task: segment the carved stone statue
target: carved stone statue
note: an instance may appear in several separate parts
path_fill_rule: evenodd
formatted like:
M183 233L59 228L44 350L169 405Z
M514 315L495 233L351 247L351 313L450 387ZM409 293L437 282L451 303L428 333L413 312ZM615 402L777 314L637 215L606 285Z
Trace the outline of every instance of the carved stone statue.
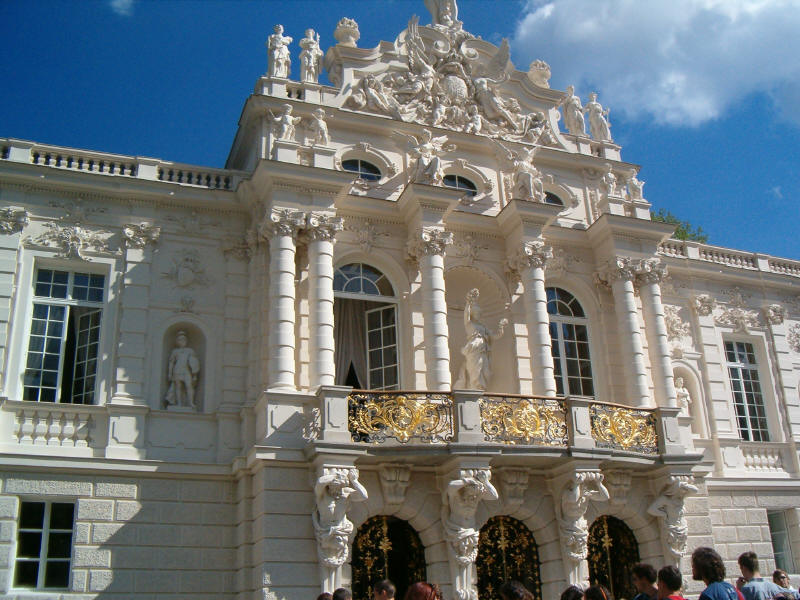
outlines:
M644 183L636 178L636 171L631 171L626 182L627 183L628 195L630 201L639 201L643 200L643 189Z
M603 502L609 500L610 496L608 491L603 484L603 474L598 472L578 472L573 475L563 488L561 496L561 513L559 523L562 547L569 562L570 576L569 583L574 585L582 583L588 579L588 573L584 573L585 561L587 556L588 526L585 516L590 498Z
M616 196L618 195L617 185L618 181L616 176L613 172L611 164L607 163L605 166L606 170L601 180L603 190L605 197Z
M274 33L269 36L267 43L269 57L268 72L269 76L285 78L289 77L291 61L290 54L288 47L294 38L282 35L284 30L282 25L279 24L274 26Z
M299 44L302 49L299 55L300 61L300 80L304 82L316 83L319 77L323 53L320 48L319 41L319 35L312 29L306 29L304 38L300 40Z
M176 335L176 347L171 351L168 361L168 375L169 387L164 401L165 409L171 406L180 407L189 407L197 410L196 397L197 384L200 371L200 362L192 348L188 346L188 337L185 331L181 330Z
M527 147L514 154L500 142L496 142L505 155L506 162L513 170L512 198L516 198L538 202L544 202L545 196L541 174L535 166L532 161L537 149L536 147Z
M664 540L670 552L676 559L680 559L686 549L688 526L685 516L684 499L688 496L698 492L698 488L692 484L690 478L686 476L671 476L665 485L659 497L646 509L649 514L663 520L664 530Z
M460 28L461 24L457 19L458 15L458 9L456 0L425 0L425 4L432 16L432 24L435 26L441 26L447 28Z
M312 144L326 146L330 143L328 128L325 119L326 114L324 109L318 108L312 112L312 117L308 126L308 130L312 137Z
M551 71L549 66L544 60L537 59L531 63L527 74L529 79L533 84L543 88L550 88L549 81L551 75Z
M677 399L682 413L688 416L690 413L690 408L692 401L689 390L685 387L684 378L682 377L676 377L674 383L675 386Z
M410 181L435 185L441 185L443 180L443 171L441 158L442 154L455 150L456 145L447 143L447 136L433 137L431 131L424 128L420 138L403 134L407 141L407 150L409 154L415 161L410 173Z
M589 119L590 132L593 139L600 141L605 141L609 142L613 141L610 132L610 126L607 118L609 113L609 109L603 109L602 105L597 100L597 94L593 92L589 96L589 101L584 108L584 112L588 113Z
M485 390L491 377L490 352L492 342L501 338L509 321L505 318L500 321L497 331L493 333L480 321L481 313L478 303L479 289L473 289L466 295L466 305L464 311L464 323L467 337L467 341L461 351L464 356L464 362L459 379L456 385L463 388Z
M479 502L483 500L497 500L499 496L496 489L490 482L490 473L488 469L462 471L462 477L449 483L443 495L442 521L450 552L456 566L455 579L456 597L460 600L477 600L477 591L475 587L475 561L477 556L479 537L475 516Z
M366 501L368 493L358 479L358 471L354 468L336 468L326 468L317 481L314 488L316 504L312 516L317 542L318 555L332 589L339 584L336 572L349 558L349 541L354 529L353 523L347 518L347 510L352 502Z
M295 133L295 126L301 122L302 118L292 116L292 106L289 104L284 104L282 113L276 116L268 108L268 112L273 123L276 137L282 140L293 140Z
M565 98L560 102L563 106L564 120L565 125L570 134L578 136L586 136L585 130L584 109L579 98L574 92L574 87L571 85L567 87Z

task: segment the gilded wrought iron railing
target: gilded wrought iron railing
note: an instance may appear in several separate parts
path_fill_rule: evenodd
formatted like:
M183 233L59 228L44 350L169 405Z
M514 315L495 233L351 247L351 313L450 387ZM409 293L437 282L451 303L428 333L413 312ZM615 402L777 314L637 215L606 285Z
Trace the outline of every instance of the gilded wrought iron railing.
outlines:
M537 445L567 447L568 435L566 415L567 411L564 400L552 398L531 397L514 395L485 395L480 401L481 427L487 441L517 445Z
M658 449L655 414L652 410L640 409L633 409L609 404L591 403L590 408L591 432L597 446L651 455L658 453Z
M454 435L452 394L446 393L393 391L353 391L348 398L348 424L353 442L372 443L382 443L391 438L403 444L413 440L425 443L444 443L452 441Z

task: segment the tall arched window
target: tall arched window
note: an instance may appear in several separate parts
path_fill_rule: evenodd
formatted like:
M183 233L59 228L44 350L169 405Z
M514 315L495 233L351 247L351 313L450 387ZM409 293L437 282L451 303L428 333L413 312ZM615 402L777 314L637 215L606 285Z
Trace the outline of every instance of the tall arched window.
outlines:
M588 321L580 304L572 294L560 288L547 288L547 308L549 315L550 327L557 393L559 395L594 396L589 346Z
M397 310L395 294L391 283L380 271L366 264L352 263L337 268L334 275L334 307L336 374L336 385L347 385L359 389L391 390L399 388L399 357L397 337Z

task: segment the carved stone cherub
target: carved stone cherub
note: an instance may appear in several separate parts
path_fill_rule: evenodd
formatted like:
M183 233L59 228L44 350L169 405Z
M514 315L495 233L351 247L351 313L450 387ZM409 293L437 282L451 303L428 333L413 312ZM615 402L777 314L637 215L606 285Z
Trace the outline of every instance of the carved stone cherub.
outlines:
M268 108L268 112L274 125L275 134L279 140L289 140L293 139L295 132L295 126L301 122L302 118L292 116L292 106L289 104L284 104L282 113L276 116Z
M312 137L312 144L326 146L329 144L330 140L327 124L325 120L326 114L324 109L318 108L312 112L312 116L309 121L308 130Z

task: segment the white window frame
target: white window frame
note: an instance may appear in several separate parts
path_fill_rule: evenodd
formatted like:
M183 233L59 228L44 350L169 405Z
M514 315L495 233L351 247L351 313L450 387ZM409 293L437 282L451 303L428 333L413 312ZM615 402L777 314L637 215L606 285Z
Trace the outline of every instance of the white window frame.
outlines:
M792 573L796 572L796 565L793 553L790 531L790 526L787 522L787 510L767 510L770 539L773 549L773 554L775 558L776 568L783 569L788 573ZM785 551L777 552L775 545L775 540L777 536L783 536L785 541ZM773 528L773 517L780 522L778 530ZM780 564L778 560L779 555L785 555Z
M400 390L400 362L399 341L397 317L397 304L388 303L387 305L365 310L365 327L367 359L367 377L370 390ZM371 383L373 366L371 363L370 356L372 350L380 350L382 356L385 349L391 346L383 343L383 329L386 328L382 326L376 331L381 331L381 346L373 348L370 347L370 332L375 330L371 330L369 324L369 317L371 313L378 313L382 314L389 309L393 310L394 318L394 324L395 340L393 345L395 350L395 361L394 365L395 373L395 384L390 386L383 385L379 387L372 387ZM393 365L386 365L381 358L381 363L379 367L375 367L381 369L381 378L384 379L385 371Z
M117 322L118 301L123 259L103 256L93 257L91 262L72 259L62 259L54 257L52 252L22 247L12 302L12 317L9 322L7 351L4 368L7 375L3 381L4 388L0 393L13 400L23 400L23 379L26 364L34 299L33 293L34 277L38 268L104 275L105 279L105 294L98 352L94 399L93 404L103 404L110 393L113 350L117 334L112 324Z
M576 317L557 314L554 315L548 312L548 319L550 324L562 324L579 325L585 327L586 331L586 343L589 354L588 362L591 370L591 381L593 392L591 396L579 395L583 397L597 398L597 380L595 374L595 365L592 356L592 347L591 330L588 316ZM580 394L572 394L569 388L569 379L567 367L567 358L565 350L566 343L561 334L556 341L550 334L551 344L558 343L559 365L561 372L560 377L564 396L577 396ZM586 309L580 299L567 289L559 285L548 285L545 289L561 289L570 294L581 307L585 316L587 313ZM554 371L554 377L558 386L559 375ZM555 363L555 357L553 357Z
M777 434L776 419L774 412L773 396L770 388L771 379L768 375L768 368L769 364L760 339L752 337L730 335L723 337L720 349L725 378L729 394L731 410L731 421L735 431L742 441L760 443L764 443L780 441ZM745 439L739 424L739 420L734 393L734 385L730 375L730 366L750 368L754 367L757 374L766 425L766 439L753 439L749 413L747 419L750 439ZM748 363L730 363L727 356L726 343L736 344L741 343L751 345L756 362L753 366Z
M17 524L17 534L14 539L13 559L14 563L10 573L11 578L9 582L11 590L40 591L70 591L74 560L76 523L77 519L77 501L71 498L67 499L59 498L45 500L40 498L19 498L19 511L20 519ZM19 533L27 531L41 532L40 550L38 559L26 558L19 558L18 553ZM45 587L46 566L48 562L68 562L68 573L66 587ZM48 558L49 538L52 533L67 533L71 533L70 552L69 558ZM23 528L21 523L22 507L23 503L36 503L44 505L44 512L42 528ZM54 529L50 527L53 504L71 504L73 508L72 529ZM20 562L35 562L39 564L36 587L16 586L17 569Z

